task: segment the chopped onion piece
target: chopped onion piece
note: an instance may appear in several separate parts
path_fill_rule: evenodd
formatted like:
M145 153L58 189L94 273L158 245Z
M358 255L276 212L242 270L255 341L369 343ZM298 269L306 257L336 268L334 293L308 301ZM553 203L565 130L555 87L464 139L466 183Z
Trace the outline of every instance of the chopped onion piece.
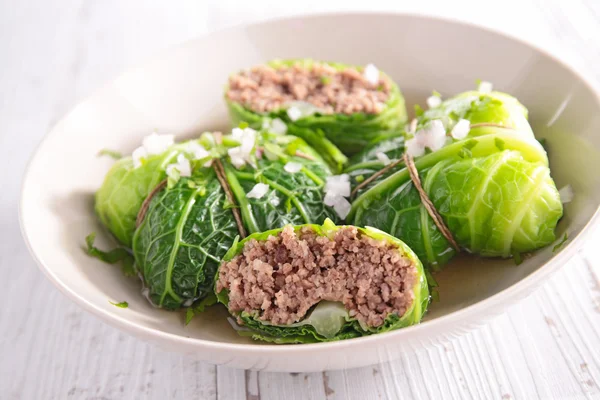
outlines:
M287 162L284 167L284 170L290 173L295 173L299 172L302 169L303 165L297 162Z
M328 206L333 207L336 213L341 219L345 219L350 212L351 206L350 202L344 197L337 194L331 192L327 192L324 198L324 204Z
M370 83L373 85L377 85L379 81L379 75L380 73L378 69L375 65L370 63L365 66L363 73L364 78Z
M564 204L568 203L572 201L574 197L574 192L571 186L572 185L567 185L563 187L559 190L559 192L560 198L562 203Z
M265 196L269 190L269 186L266 184L261 183L257 183L252 189L251 191L247 193L246 197L248 198L252 198L259 199Z
M293 106L289 108L288 107L287 114L290 119L290 120L295 121L299 119L302 115L302 113L300 109L296 107Z
M454 139L461 140L465 138L468 134L470 130L470 121L465 119L460 119L455 125L451 131L451 135Z
M254 147L256 139L256 131L250 128L246 128L244 131L244 135L242 136L241 143L241 148L243 149L244 153L249 155Z
M345 197L349 197L351 192L350 183L348 174L343 174L339 175L333 176L326 178L325 191L327 193L335 194L341 196Z
M193 157L192 160L197 160L205 158L209 156L210 154L204 147L197 142L195 141L191 141L186 144L186 149L185 147L186 152L191 153Z
M388 166L391 162L390 158L384 153L382 152L377 152L376 155L377 159L385 165Z
M430 109L432 108L436 108L440 106L442 102L442 99L438 96L434 95L427 98L427 104Z
M324 200L324 204L331 207L332 206L336 203L336 197L342 197L338 195L331 192L327 192L325 195Z
M478 86L478 90L479 92L488 94L492 92L493 88L493 84L491 82L485 81L481 81Z
M307 117L312 115L316 113L322 112L322 110L312 104L308 102L302 101L294 101L287 103L289 107L287 111L288 116L293 122L301 118Z
M177 170L179 172L179 176L183 177L187 177L191 176L191 166L189 161L184 154L179 154L177 158L177 162L167 165L166 172L169 177L177 177L174 174L174 170Z
M445 128L441 120L433 120L415 134L415 137L423 147L426 147L435 152L445 146L446 142L446 133Z
M417 157L422 156L425 152L425 147L420 143L419 142L416 137L406 141L405 145L406 147L406 151L409 155L413 157Z
M228 153L231 159L232 164L238 169L246 163L252 164L251 154L255 144L257 132L253 129L248 127L243 129L239 128L234 128L231 135L234 140L240 142L240 146L228 149Z
M246 162L245 158L243 154L241 146L239 146L234 148L228 149L228 154L233 165L237 168L239 168L243 166Z
M148 155L153 155L163 153L170 146L174 143L174 135L158 135L155 132L144 138L142 144Z
M238 142L241 142L242 138L244 135L244 130L240 128L233 128L231 134L232 139Z
M269 132L280 135L282 135L286 133L288 128L286 124L279 118L274 118L270 123Z
M147 157L148 156L147 152L145 148L141 146L135 149L132 154L132 157L134 168L137 168L141 166L143 162Z

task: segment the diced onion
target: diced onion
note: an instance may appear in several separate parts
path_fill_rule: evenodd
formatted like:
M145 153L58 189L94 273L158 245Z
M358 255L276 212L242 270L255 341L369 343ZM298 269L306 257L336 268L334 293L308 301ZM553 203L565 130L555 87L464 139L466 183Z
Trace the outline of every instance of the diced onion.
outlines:
M438 96L434 95L429 97L428 97L426 101L429 108L436 108L440 106L442 102L442 99Z
M228 154L230 157L232 164L238 169L246 163L252 163L251 156L255 144L257 132L253 129L248 127L243 129L239 128L234 128L231 134L232 138L240 143L240 146L228 149Z
M345 219L349 213L351 208L351 203L344 197L337 194L331 192L327 192L324 198L324 204L328 206L333 207L335 212L341 219Z
M284 169L286 171L290 173L295 173L299 172L302 169L303 165L297 162L289 162L285 164Z
M160 154L167 150L174 142L174 135L159 135L154 132L153 133L145 137L142 142L142 146L136 148L132 154L134 168L138 168L149 155L155 155Z
M301 110L298 108L294 106L293 106L289 108L288 107L287 114L290 119L290 120L295 121L301 118L302 114Z
M409 155L416 157L423 155L426 147L433 151L437 151L445 146L447 141L446 132L443 122L439 119L431 121L423 128L416 132L413 138L406 141L406 150Z
M351 203L343 197L340 197L340 201L333 205L333 207L336 212L341 219L345 219L348 215L351 209Z
M376 155L377 159L385 165L388 166L391 162L390 158L384 153L382 152L377 152Z
M417 157L422 156L425 152L425 147L418 141L416 137L406 141L405 145L407 154L408 154L413 157Z
M282 135L286 133L288 128L286 124L279 118L274 118L270 123L269 132Z
M327 177L325 187L325 192L334 194L345 197L349 197L351 192L350 186L349 175L347 174L342 174L334 176Z
M228 154L230 157L231 163L237 168L239 168L243 166L246 162L245 158L243 154L241 146L239 146L234 148L228 149Z
M479 92L488 94L492 92L493 88L493 84L491 82L485 81L481 81L478 86L478 90Z
M242 138L244 135L244 129L237 127L239 128L233 128L231 134L231 138L236 141L241 143Z
M433 120L424 128L416 133L415 137L420 141L423 146L428 148L433 151L437 151L446 145L446 133L445 128L441 120Z
M148 155L153 155L162 153L167 150L169 146L173 145L174 141L174 135L160 135L153 133L144 138L142 144Z
M465 119L460 119L455 125L451 131L451 135L454 139L461 140L465 138L468 134L470 130L470 121Z
M320 113L323 111L317 107L309 102L301 101L293 101L286 104L290 107L287 110L287 114L289 118L293 121L310 116L316 113Z
M563 204L569 203L573 200L574 196L574 192L571 186L572 185L566 185L559 190L560 199Z
M175 177L174 172L175 168L179 173L179 177L187 177L191 176L191 166L189 161L184 154L179 154L177 158L177 162L167 165L166 172L169 177Z
M375 65L370 63L365 66L363 73L364 78L370 83L373 85L377 85L379 81L379 77L380 73L378 69Z
M248 198L252 198L259 199L265 196L266 194L269 190L269 186L266 184L260 183L256 183L258 184L255 184L251 191L247 193L246 197Z
M209 156L210 154L204 147L197 142L195 141L191 141L186 144L186 152L191 153L193 157L192 160L197 160L205 158Z
M147 157L148 155L146 149L142 146L135 149L132 154L132 157L134 168L137 168L141 166L143 162Z

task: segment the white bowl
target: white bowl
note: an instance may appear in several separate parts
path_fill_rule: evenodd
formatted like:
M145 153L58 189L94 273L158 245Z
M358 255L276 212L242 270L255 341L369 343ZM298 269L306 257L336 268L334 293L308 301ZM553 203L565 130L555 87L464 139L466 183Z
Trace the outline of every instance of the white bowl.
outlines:
M31 161L23 183L21 206L21 228L31 251L44 273L59 289L83 307L118 328L168 349L189 353L209 362L237 367L282 371L314 371L362 366L386 360L441 341L477 325L529 293L565 262L583 241L600 202L600 100L583 78L549 55L526 44L476 26L418 15L363 14L323 15L285 19L226 30L187 43L165 53L140 68L129 71L72 110L46 137ZM569 183L574 187L575 200L566 206L565 216L558 227L559 238L567 230L570 243L556 255L551 247L541 250L518 267L509 261L461 257L438 275L441 301L433 304L422 324L389 333L333 343L304 345L266 345L237 336L226 321L224 309L217 307L184 327L182 314L155 309L142 297L138 280L124 278L119 269L88 257L82 249L85 235L93 231L99 232L99 246L108 247L113 244L93 213L93 192L98 189L112 161L95 156L102 147L130 153L151 130L176 133L179 140L207 129L227 129L228 121L221 90L230 72L275 58L307 57L357 64L374 63L393 77L401 87L409 105L422 104L433 88L448 96L474 87L476 78L492 81L497 89L516 95L529 109L532 124L538 137L547 138L553 175L559 187ZM129 308L123 309L111 305L109 301L129 301Z

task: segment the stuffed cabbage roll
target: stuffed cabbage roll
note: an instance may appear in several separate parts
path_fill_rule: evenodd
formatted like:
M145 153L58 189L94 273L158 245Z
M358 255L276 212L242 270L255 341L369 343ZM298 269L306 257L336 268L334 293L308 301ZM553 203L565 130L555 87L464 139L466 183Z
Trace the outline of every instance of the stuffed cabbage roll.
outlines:
M365 67L358 67L335 63L320 62L308 59L295 60L275 60L232 75L226 88L225 97L234 124L245 120L255 129L274 122L289 134L301 137L317 150L327 155L326 160L335 168L341 167L346 161L344 154L326 151L329 143L317 139L324 136L346 154L352 154L361 150L368 142L405 123L406 115L404 99L397 85L386 75L371 64Z
M418 258L402 241L373 228L358 228L351 226L336 226L328 219L322 226L314 225L287 226L283 228L254 234L232 246L219 267L215 289L218 301L226 305L239 326L238 331L255 339L278 343L306 343L339 340L389 331L418 323L425 312L429 301L429 292L422 265Z
M188 177L182 177L170 187L162 184L145 202L133 240L133 249L137 267L143 280L149 300L156 306L170 309L187 306L211 294L216 269L222 257L231 246L237 236L262 231L290 224L323 223L327 218L338 219L334 210L324 204L323 186L330 173L328 166L302 139L291 136L260 134L249 128L235 131L237 137L224 137L229 141L239 140L242 145L226 148L226 155L215 158L209 166L203 164L196 167Z
M459 246L466 251L484 256L511 257L546 246L555 240L554 230L562 214L562 204L554 182L551 177L545 150L535 138L526 120L527 111L517 100L506 94L467 92L445 102L421 114L404 135L374 144L363 152L348 169L354 188L355 197L348 221L355 225L374 226L404 240L428 266L439 268L455 255L455 250L437 227L426 210L401 158L404 151L414 156L424 190L443 219Z
M124 157L116 161L107 174L101 187L95 194L95 210L101 221L116 238L119 242L127 247L131 247L131 242L136 226L136 218L144 200L155 187L167 177L166 169L171 164L177 163L178 158L184 157L193 160L209 159L212 155L204 149L213 147L212 136L204 134L198 139L182 143L174 144L174 135L158 135L154 133L144 139L143 145L136 149L131 157Z

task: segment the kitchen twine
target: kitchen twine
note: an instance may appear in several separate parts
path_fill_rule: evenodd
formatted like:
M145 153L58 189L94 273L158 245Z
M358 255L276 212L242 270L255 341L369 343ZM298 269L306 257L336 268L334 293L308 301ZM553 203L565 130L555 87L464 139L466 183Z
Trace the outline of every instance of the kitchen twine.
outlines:
M445 224L441 216L431 201L423 188L412 156L404 153L402 158L391 163L375 173L355 187L351 194L351 198L354 198L359 190L366 186L380 176L384 174L388 171L403 163L405 164L409 173L412 182L418 192L423 205L444 237L448 240L455 250L459 252L460 248L449 229ZM470 129L482 127L495 127L513 130L516 128L495 123L478 123L470 125Z
M149 194L144 200L136 218L136 228L142 223L149 208L152 198L161 190L167 185L167 179L162 180Z
M412 156L404 152L403 159L409 173L412 182L418 192L423 205L434 222L442 234L444 236L457 252L460 252L460 248L449 229L445 224L442 218L424 190L421 184L421 181Z

